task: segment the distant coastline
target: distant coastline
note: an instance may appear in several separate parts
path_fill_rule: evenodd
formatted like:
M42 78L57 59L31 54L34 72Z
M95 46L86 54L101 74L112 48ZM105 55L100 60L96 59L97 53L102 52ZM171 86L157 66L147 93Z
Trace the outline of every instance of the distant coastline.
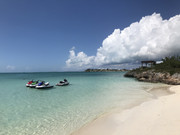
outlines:
M123 72L128 71L130 70L124 69L110 69L106 68L108 69L86 69L85 72Z

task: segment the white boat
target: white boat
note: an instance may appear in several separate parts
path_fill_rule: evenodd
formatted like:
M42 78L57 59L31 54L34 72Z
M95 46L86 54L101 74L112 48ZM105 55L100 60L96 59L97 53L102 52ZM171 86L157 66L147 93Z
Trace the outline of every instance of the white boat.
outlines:
M38 85L39 81L35 81L29 85L30 88L34 88Z
M40 89L52 88L53 86L49 84L49 82L44 83L44 82L45 81L41 82L36 86L35 87L35 88Z
M33 81L29 81L26 85L26 87L28 87L35 81L31 80Z
M64 81L60 81L60 82L55 85L57 86L64 86L69 85L69 83L65 78Z

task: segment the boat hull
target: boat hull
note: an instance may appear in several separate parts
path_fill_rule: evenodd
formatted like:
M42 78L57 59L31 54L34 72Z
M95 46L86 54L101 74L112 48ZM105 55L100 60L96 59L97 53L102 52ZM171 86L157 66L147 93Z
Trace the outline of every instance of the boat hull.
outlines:
M56 86L65 86L69 85L69 83L57 83Z
M31 85L28 87L33 88L34 88L38 85Z
M37 86L34 88L39 89L44 89L53 88L53 86Z
M30 87L30 84L26 84L26 87Z

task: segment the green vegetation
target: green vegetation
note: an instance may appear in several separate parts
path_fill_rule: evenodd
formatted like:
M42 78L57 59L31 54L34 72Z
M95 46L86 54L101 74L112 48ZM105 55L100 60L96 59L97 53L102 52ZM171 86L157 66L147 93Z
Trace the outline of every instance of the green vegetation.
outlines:
M155 71L162 72L167 72L171 74L171 75L175 73L180 73L180 56L174 56L170 57L167 57L163 59L162 58L163 63L158 64L153 67L155 70Z
M167 72L171 74L172 75L175 73L180 73L180 56L173 56L171 57L167 57L161 60L163 61L163 62L159 64L154 65L151 67L142 67L132 70L138 73L145 71L152 70L154 70L156 72L160 72L164 73L162 72Z

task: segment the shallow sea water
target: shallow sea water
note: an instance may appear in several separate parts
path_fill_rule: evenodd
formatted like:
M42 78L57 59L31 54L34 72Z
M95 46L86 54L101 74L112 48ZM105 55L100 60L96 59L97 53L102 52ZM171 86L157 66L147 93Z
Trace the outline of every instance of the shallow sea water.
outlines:
M122 109L122 110L128 107L152 98L153 98L153 95L147 91L153 88L164 86L163 84L155 84L139 82L134 79L130 78L124 78L123 76L125 72L112 72L108 73L104 72L91 73L81 72L54 72L52 73L4 73L0 74L0 135L68 135L99 116L102 114L107 112L116 108ZM39 90L25 87L25 84L30 80L44 80L50 82L50 84L54 85L61 80L63 80L65 77L70 83L70 85L62 87L56 85L54 88L45 90Z

